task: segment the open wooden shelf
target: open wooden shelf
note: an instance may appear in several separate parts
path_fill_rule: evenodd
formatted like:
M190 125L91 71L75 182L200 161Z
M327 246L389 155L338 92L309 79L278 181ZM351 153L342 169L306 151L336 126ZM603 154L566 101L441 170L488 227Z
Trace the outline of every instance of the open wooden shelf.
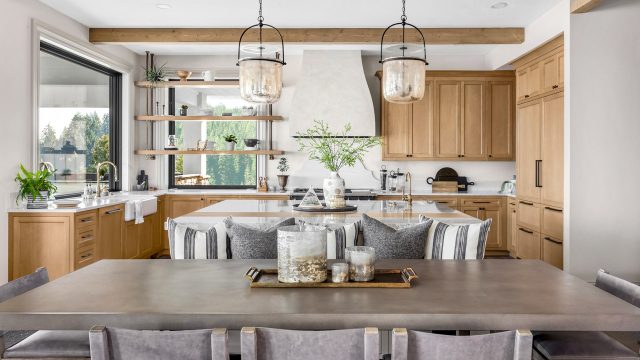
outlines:
M281 150L235 150L231 151L225 150L136 150L135 153L137 155L281 155L285 152Z
M209 115L195 116L179 116L157 115L136 115L133 120L140 121L261 121L259 120L268 121L280 121L285 119L281 116L260 116L262 115L254 116L213 116Z
M239 81L235 80L219 80L217 81L162 81L154 83L146 81L137 81L133 84L137 87L144 88L175 88L179 87L200 88L239 88Z

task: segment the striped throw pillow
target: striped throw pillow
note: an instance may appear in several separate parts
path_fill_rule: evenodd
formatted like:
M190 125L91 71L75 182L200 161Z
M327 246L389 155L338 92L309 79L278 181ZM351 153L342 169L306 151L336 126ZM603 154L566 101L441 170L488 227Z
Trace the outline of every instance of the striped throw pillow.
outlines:
M483 259L486 247L486 243L492 220L490 219L474 224L463 224L459 225L449 224L420 215L421 222L433 220L433 224L429 230L425 252L425 259L451 259L456 260L479 259Z
M327 233L327 259L345 259L345 250L347 247L356 246L358 237L361 231L361 221L350 224L346 224L333 230L329 229Z
M224 223L217 224L213 226L206 225L204 229L202 225L190 224L181 224L172 219L168 219L168 229L171 257L173 259L228 259L227 240L227 235Z

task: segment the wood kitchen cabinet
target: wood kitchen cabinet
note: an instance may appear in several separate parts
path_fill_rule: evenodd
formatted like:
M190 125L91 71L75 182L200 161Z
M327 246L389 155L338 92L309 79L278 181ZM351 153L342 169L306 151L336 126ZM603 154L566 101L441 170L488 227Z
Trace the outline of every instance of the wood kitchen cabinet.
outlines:
M382 151L384 160L513 160L515 155L514 137L515 105L515 92L514 73L507 71L485 72L447 72L429 71L427 76L424 99L412 104L398 104L388 103L381 95L381 125L383 141Z
M125 222L125 234L123 242L123 258L128 259L139 259L148 258L152 255L161 250L162 245L157 239L161 238L160 232L162 227L160 214L158 213L144 217L144 222L136 225L134 220Z
M173 195L168 197L168 202L169 218L176 218L201 209L205 207L205 196L198 195L196 196L187 195L173 196Z
M516 138L518 149L516 157L517 189L517 232L515 248L518 257L529 259L541 259L562 269L563 245L562 247L564 180L564 95L563 88L564 67L563 38L559 37L515 62L517 76L518 106L516 121ZM534 86L527 81L539 82L540 86ZM531 74L535 74L535 80L530 80ZM537 91L531 92L532 85Z
M100 259L122 259L124 254L123 249L124 221L124 205L122 204L111 206L98 209L99 216L98 225L99 233L98 240L98 254Z
M505 206L502 198L492 198L464 199L461 207L461 211L468 215L472 216L481 220L485 220L492 219L492 224L488 235L486 247L487 251L507 251L505 212Z
M516 248L517 240L516 242L517 232L517 206L515 201L509 200L507 208L507 248L511 256L516 256Z
M384 117L387 121L382 123L382 134L386 140L383 144L383 156L385 159L428 158L433 157L434 146L433 143L433 108L434 94L432 81L427 81L425 87L425 96L419 101L412 104L398 104L387 102L382 97L382 110Z

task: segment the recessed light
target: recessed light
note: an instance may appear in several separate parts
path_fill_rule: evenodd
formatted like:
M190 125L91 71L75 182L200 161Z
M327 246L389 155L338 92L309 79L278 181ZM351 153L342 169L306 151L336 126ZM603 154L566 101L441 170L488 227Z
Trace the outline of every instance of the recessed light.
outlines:
M158 4L156 4L156 7L159 9L170 9L171 7L171 5L162 3Z
M491 5L492 10L493 9L502 9L506 8L509 4L506 2L498 2Z

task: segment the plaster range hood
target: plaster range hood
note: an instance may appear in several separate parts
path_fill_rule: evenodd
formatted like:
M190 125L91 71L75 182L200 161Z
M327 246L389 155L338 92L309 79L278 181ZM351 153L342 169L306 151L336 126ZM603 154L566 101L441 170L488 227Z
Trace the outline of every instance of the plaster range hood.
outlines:
M297 132L305 130L312 126L314 120L322 120L328 123L333 132L342 130L345 124L350 123L352 127L351 136L368 137L376 135L374 108L372 98L365 76L362 61L362 55L360 51L338 51L304 50L301 75L294 92L290 114L290 135L295 137Z

